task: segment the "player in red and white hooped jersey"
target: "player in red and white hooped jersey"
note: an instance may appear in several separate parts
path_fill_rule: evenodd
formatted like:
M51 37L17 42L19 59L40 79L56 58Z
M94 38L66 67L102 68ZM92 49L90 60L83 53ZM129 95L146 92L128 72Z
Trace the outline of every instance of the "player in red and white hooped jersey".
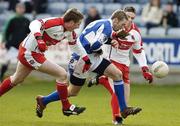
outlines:
M90 66L90 61L88 57L87 56L86 52L80 43L76 42L76 35L74 31L74 29L78 28L82 21L83 17L83 15L76 9L70 9L66 11L66 12L62 17L42 19L40 20L35 20L31 22L29 27L31 32L30 33L24 40L21 44L19 48L19 52L18 57L19 61L17 66L16 71L13 75L5 79L0 85L0 97L18 84L24 81L25 78L30 74L32 70L37 70L41 72L49 74L55 77L56 78L57 90L61 99L62 105L63 114L68 116L71 115L77 115L83 112L86 109L83 107L77 107L73 105L69 102L67 98L68 94L67 87L67 74L64 68L52 62L45 58L44 53L48 48L48 46L57 44L58 43L62 41L68 41L71 48L71 49L81 55L85 63L84 67L84 71L88 70Z
M144 78L150 82L148 83L151 83L153 79L152 75L149 71L145 55L145 52L142 46L143 44L141 35L139 30L135 23L132 22L136 15L136 12L134 7L126 7L124 10L129 19L126 24L125 30L124 33L124 39L118 39L110 40L112 44L113 42L114 41L118 41L119 44L118 45L114 45L114 47L110 46L109 47L109 58L114 65L123 73L123 77L125 92L125 97L127 104L129 101L130 93L130 89L129 70L130 60L129 55L130 51L131 51L138 62L140 67L141 67ZM101 76L101 77L94 79L89 82L89 86L90 86L96 83L97 84L98 83L102 85L110 92L112 96L111 101L111 105L113 116L113 122L114 124L118 124L122 123L122 119L120 116L119 107L116 96L114 92L113 86L110 83L108 78L104 76Z

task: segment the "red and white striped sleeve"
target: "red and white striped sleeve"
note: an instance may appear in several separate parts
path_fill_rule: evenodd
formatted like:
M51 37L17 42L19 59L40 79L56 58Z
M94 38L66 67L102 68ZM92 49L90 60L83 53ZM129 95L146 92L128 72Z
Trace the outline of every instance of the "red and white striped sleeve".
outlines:
M134 30L131 30L130 34L132 34L134 38L135 42L133 45L132 50L133 48L132 52L133 50L133 54L136 59L137 60L140 67L147 66L147 61L144 49L143 48L142 38L140 33L139 32L139 31L132 29Z
M63 25L63 20L61 18L55 17L50 17L52 18L47 18L35 20L32 21L29 26L30 31L34 34L35 33L42 33L44 29L48 29L48 28L60 25Z
M86 56L87 54L84 48L80 42L80 41L77 40L78 38L77 34L73 31L74 32L72 32L70 37L68 37L68 42L72 52L74 52L78 54L82 57Z

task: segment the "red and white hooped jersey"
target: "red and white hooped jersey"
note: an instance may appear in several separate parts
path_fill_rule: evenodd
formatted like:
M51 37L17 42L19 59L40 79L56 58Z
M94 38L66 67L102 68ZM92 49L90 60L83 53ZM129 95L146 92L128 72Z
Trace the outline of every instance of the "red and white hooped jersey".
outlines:
M73 42L75 41L73 37L73 32L67 31L66 32L63 26L64 24L63 18L59 18L55 17L53 18L49 18L37 20L32 21L29 27L31 31L29 35L25 38L22 44L22 47L26 48L27 51L31 51L39 53L42 53L38 48L37 42L34 36L34 33L40 32L43 36L43 39L49 47L49 45L54 45L58 43L59 42L64 41L64 40L68 42ZM74 43L69 43L72 44Z
M119 63L124 64L127 66L131 65L130 64L129 54L131 49L135 55L136 54L143 52L142 49L143 49L142 46L142 38L138 28L137 27L133 22L129 31L126 31L130 34L125 38L128 40L120 40L118 49L117 49L113 47L112 46L112 51L111 49L109 57L112 61L113 60ZM141 64L146 66L147 64L146 65L146 60ZM143 58L140 58L144 60L144 56ZM141 54L140 57L142 57Z
M42 34L44 42L45 42L47 46L54 45L62 41L68 42L70 47L72 51L77 53L81 56L83 56L88 55L79 41L76 41L76 34L73 30L72 32L64 30L64 23L63 18L59 18L55 17L53 18L48 18L37 20L35 20L31 22L29 27L31 32L30 33L23 41L21 44L19 51L19 55L18 57L21 62L22 63L27 66L29 67L29 66L33 68L38 69L41 65L46 59L44 56L44 52L41 52L38 48L38 44L35 38L34 34L37 33L37 32Z

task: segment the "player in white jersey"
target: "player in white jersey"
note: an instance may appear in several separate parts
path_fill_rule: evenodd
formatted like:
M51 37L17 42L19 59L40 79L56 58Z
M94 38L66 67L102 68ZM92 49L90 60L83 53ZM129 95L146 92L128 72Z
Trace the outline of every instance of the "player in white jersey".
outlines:
M111 46L109 46L109 57L112 63L123 73L123 77L125 92L126 103L130 102L129 101L130 93L130 87L129 72L129 68L130 62L129 55L130 51L131 51L138 62L140 67L141 67L144 78L150 82L148 83L151 83L153 79L152 75L149 71L145 55L145 53L142 46L142 40L140 32L136 25L132 22L136 15L135 8L131 7L126 7L124 10L129 19L126 24L125 28L125 32L126 36L124 36L124 39L118 39L119 44L118 48L115 48ZM103 76L90 81L88 86L92 86L94 84L98 84L98 83L102 85L109 91L112 96L111 100L111 104L113 119L113 123L116 124L120 124L122 123L122 119L120 116L119 106L117 100L116 96L114 92L113 86L111 86L110 82L107 77Z
M83 112L86 109L83 107L77 107L69 102L67 98L68 94L67 87L67 73L64 68L50 61L45 58L44 53L48 48L48 46L57 44L58 43L62 41L67 41L72 49L73 51L77 52L81 56L85 63L84 62L83 71L84 71L88 70L90 66L90 61L84 49L80 43L76 42L76 35L74 31L74 29L78 28L82 21L83 17L83 15L76 9L70 9L66 11L66 12L62 17L42 19L40 20L35 20L31 22L29 27L31 32L30 33L24 40L21 44L19 48L19 52L18 57L19 60L16 71L13 75L7 78L1 83L0 88L0 97L18 84L24 81L25 78L30 74L32 70L37 70L41 72L46 73L55 77L56 79L57 90L59 95L61 98L63 114L68 116L71 115L77 115Z
M120 10L116 10L112 15L110 19L104 19L95 21L89 24L83 31L79 37L77 41L79 41L83 46L88 54L89 57L91 62L92 63L90 68L87 72L83 73L82 71L83 61L79 55L78 53L73 53L72 58L70 61L69 66L69 74L70 84L68 88L69 97L70 96L77 96L82 87L85 83L86 78L88 77L90 72L93 72L101 75L105 75L112 78L114 82L114 86L122 114L122 117L125 118L130 115L133 115L141 111L141 108L128 107L125 102L123 82L121 77L122 73L108 60L102 57L102 50L101 46L106 43L109 38L116 38L120 37L121 33L119 30L121 30L124 26L128 18L127 17L124 11ZM56 91L47 96L38 96L37 99L37 104L43 109L48 103L59 100L59 98ZM40 112L43 113L43 111Z

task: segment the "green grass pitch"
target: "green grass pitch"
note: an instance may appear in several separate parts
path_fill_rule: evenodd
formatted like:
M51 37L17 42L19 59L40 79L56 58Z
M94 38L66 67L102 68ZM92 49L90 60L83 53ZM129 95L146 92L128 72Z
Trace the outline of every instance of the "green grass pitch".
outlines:
M112 120L111 114L110 103L110 96L106 90L102 86L98 86L90 88L87 88L85 85L77 97L71 98L71 101L77 105L86 106L87 110L82 114L78 116L73 116L67 117L62 114L61 110L61 106L59 102L55 102L48 105L47 109L45 110L43 118L40 119L36 117L35 112L35 99L36 95L40 94L45 95L51 92L55 89L55 84L51 81L39 80L30 76L22 85L18 86L7 94L0 98L0 126L112 126L111 120ZM180 126L180 86L162 86L143 84L145 85L132 85L131 90L131 100L130 104L135 106L139 106L143 108L143 111L137 115L128 117L124 122L124 126Z

